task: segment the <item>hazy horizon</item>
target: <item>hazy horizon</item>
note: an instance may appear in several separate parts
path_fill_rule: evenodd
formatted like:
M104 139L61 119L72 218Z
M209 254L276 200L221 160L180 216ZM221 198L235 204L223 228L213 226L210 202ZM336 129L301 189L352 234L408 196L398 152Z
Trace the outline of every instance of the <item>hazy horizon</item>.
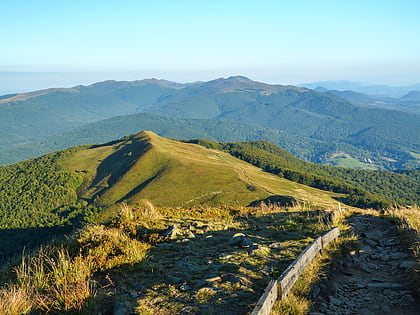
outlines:
M297 85L308 84L322 82L346 82L358 84L362 86L375 85L383 85L393 87L411 86L420 84L420 82L409 82L397 84L386 81L377 82L373 81L350 80L344 79L328 80L300 81L286 82L288 81L278 82L271 80L265 80L263 76L261 79L240 73L232 73L228 74L220 73L214 73L214 77L207 73L195 75L187 74L170 73L166 76L160 76L153 73L147 73L143 75L138 73L122 72L109 73L107 72L16 72L0 72L0 95L11 93L23 93L51 88L68 88L80 85L87 85L108 80L125 81L130 81L148 79L161 79L181 83L190 83L200 81L208 81L216 79L239 75L245 76L252 80L270 84Z
M39 2L20 0L2 3L2 26L0 34L4 45L0 51L0 90L28 91L51 87L65 87L107 80L132 80L154 77L180 82L206 81L220 77L243 75L257 81L280 84L294 84L330 80L345 80L397 86L420 83L420 21L417 14L420 10L420 2L412 0L391 1L383 0L340 2L303 0L298 2L266 0L260 2L243 0L200 2L187 0L146 2L140 1L85 1L77 0L69 2L46 0Z

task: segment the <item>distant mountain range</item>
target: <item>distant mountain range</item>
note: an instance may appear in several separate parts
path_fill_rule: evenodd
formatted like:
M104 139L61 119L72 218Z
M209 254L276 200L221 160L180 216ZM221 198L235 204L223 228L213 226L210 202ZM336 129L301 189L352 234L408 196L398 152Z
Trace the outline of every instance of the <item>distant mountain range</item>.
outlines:
M339 80L337 81L322 81L318 82L308 83L299 84L298 86L307 88L312 89L323 88L327 90L353 91L369 95L375 97L391 97L398 98L412 91L420 91L420 83L416 84L401 86L374 85L360 83L356 82Z
M51 89L21 94L0 96L0 158L4 164L69 146L112 139L144 129L149 129L169 137L182 138L202 137L219 141L252 140L264 139L273 141L299 157L318 163L345 165L356 167L367 167L391 169L414 168L419 167L419 116L399 110L392 110L367 106L361 101L365 97L359 95L359 102L354 102L356 95L342 95L332 92L319 92L295 86L271 85L236 76L224 79L186 84L154 79L128 82L109 81L66 89ZM417 96L413 92L405 101L411 102ZM154 116L141 114L151 112Z
M409 113L420 114L420 91L412 91L398 98L388 97L375 97L365 94L347 90L343 91L333 90L328 90L324 88L316 88L315 90L319 92L330 94L340 97L348 101L358 105L367 106L373 108L381 108L401 111Z

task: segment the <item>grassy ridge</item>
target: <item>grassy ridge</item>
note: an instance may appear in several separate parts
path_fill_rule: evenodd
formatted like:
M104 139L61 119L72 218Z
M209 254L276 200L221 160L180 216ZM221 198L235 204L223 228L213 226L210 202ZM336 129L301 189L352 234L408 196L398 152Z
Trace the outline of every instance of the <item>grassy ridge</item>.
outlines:
M180 142L160 137L151 132L143 132L115 142L78 151L64 162L64 167L83 176L84 180L83 186L79 191L81 198L102 207L108 207L124 201L134 205L143 199L149 199L155 204L161 206L180 206L187 207L199 205L207 205L211 206L222 205L245 206L254 201L264 199L271 195L292 195L298 199L307 200L309 195L320 204L326 206L336 204L331 198L334 194L317 191L312 189L266 173L223 152L206 149L200 146Z

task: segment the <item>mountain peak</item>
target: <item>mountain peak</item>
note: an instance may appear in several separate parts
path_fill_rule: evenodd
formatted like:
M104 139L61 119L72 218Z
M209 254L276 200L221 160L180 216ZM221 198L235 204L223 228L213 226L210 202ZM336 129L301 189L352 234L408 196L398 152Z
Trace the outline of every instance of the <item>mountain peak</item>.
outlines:
M226 79L227 80L231 80L243 82L248 82L252 81L252 80L244 76L238 75L236 76L231 76Z

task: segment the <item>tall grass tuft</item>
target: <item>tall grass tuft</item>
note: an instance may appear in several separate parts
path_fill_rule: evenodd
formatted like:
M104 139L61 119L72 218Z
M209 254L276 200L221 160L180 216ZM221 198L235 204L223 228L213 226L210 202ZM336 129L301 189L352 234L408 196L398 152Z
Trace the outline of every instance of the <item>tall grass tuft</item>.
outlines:
M35 299L40 307L45 311L60 310L66 311L75 310L81 310L84 303L89 297L93 295L93 284L90 279L91 271L87 263L83 260L81 256L71 257L65 248L61 248L47 249L41 249L37 256L30 257L26 263L23 261L21 265L16 270L19 282L22 287L32 287L36 293Z
M161 214L159 212L149 200L144 199L140 201L137 207L129 207L126 203L122 203L118 212L117 219L117 224L119 228L132 235L135 235L137 232L137 228L142 225L147 226L150 221L157 220L161 218Z

